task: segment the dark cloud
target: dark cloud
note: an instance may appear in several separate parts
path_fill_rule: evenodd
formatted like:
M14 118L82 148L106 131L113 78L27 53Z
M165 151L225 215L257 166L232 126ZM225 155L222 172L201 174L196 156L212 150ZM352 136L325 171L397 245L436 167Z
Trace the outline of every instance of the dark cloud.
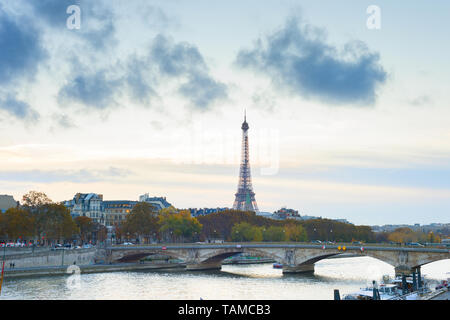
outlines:
M80 65L75 77L60 89L58 99L61 106L74 102L98 109L104 109L117 105L116 99L119 94L124 93L137 102L148 106L152 98L159 97L158 90L161 85L172 81L179 82L177 92L189 100L194 108L207 109L214 103L227 97L227 89L226 85L213 79L209 74L209 70L198 48L186 42L176 43L163 35L157 35L143 56L131 55L125 58L123 63L118 62L107 68L108 72L104 70L94 71L87 71L87 66ZM72 64L76 65L80 63L78 61ZM95 65L90 68L95 70Z
M242 68L249 68L268 75L276 85L288 89L291 93L300 95L307 98L312 97L329 103L340 104L346 103L371 105L376 101L376 88L386 81L387 74L379 62L379 53L369 52L366 45L359 41L348 42L341 51L325 42L324 31L307 25L301 25L297 18L290 18L282 29L268 36L265 41L258 39L253 50L240 50L235 63Z
M6 111L11 115L19 119L26 120L39 120L39 115L36 111L32 109L28 103L22 101L17 99L14 95L8 94L5 99L0 99L0 110Z
M179 91L182 95L189 99L194 105L202 109L206 109L215 101L225 99L227 96L227 87L223 84L214 80L208 76L204 74L193 74L189 76L189 81L180 86Z
M39 63L47 57L46 50L42 47L38 30L25 20L17 21L12 17L3 12L0 6L0 85L10 84L16 80L20 80L25 78L30 79L36 74Z
M178 43L174 43L169 39L161 34L155 37L150 50L150 55L151 61L157 65L161 74L171 76L179 76L207 71L207 67L202 56L196 47L186 42Z
M40 0L36 1L29 1L28 4L32 6L37 16L46 20L50 24L57 27L65 28L67 19L69 15L66 12L68 7L72 5L80 5L80 0Z
M141 104L148 105L152 97L158 96L156 91L154 88L157 84L157 80L156 78L149 69L148 64L149 62L145 59L140 59L136 57L131 57L128 62L126 66L126 70L125 81L128 86L130 97Z
M81 104L88 107L99 109L104 109L116 105L115 97L122 84L123 81L119 79L111 79L107 72L103 70L98 71L98 72L90 74L79 74L68 83L61 88L58 94L58 100L60 105L66 105L73 102Z
M189 99L192 105L199 109L205 109L211 106L215 102L227 98L227 86L224 84L213 79L209 74L208 68L202 56L197 47L185 42L175 43L163 35L158 35L153 42L151 49L150 59L150 63L156 63L161 75L174 78L184 78L187 80L179 86L178 92L183 96Z

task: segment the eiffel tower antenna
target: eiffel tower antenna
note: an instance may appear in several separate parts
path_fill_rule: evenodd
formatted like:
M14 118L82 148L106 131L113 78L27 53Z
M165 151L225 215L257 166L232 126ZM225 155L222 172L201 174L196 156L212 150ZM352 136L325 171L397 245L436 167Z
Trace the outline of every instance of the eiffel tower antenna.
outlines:
M249 156L249 149L248 134L249 126L246 120L246 109L244 109L244 121L241 126L242 132L242 149L238 189L235 195L235 200L233 206L234 210L259 212L255 198L255 194L253 191L251 179L251 174Z

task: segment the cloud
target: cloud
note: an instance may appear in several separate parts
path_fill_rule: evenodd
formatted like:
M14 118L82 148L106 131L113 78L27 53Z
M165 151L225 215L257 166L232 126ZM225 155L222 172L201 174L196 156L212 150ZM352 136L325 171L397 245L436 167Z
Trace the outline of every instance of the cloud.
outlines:
M181 84L178 91L181 95L189 99L194 106L199 109L205 109L211 106L215 102L227 98L227 86L224 84L213 79L209 74L209 70L202 56L197 47L186 42L175 43L170 39L160 34L155 38L151 47L151 55L150 53L151 62L156 63L162 77L166 76L174 78L180 78L184 77L187 81Z
M48 56L40 41L40 33L30 24L25 20L17 21L12 17L4 12L0 6L0 85L6 85L16 80L25 78L30 79L35 75L39 63Z
M417 97L414 99L408 101L409 104L415 106L421 106L426 105L428 106L433 104L433 101L431 97L427 95L423 95L418 97Z
M122 84L122 79L112 79L105 70L100 70L90 74L79 74L76 76L61 88L58 94L58 100L60 105L64 105L73 102L97 109L105 109L110 107L116 105L115 96L116 92Z
M39 120L39 115L36 111L31 108L29 104L23 101L18 100L14 95L8 94L5 100L0 98L0 110L4 110L15 117L19 119L26 120Z
M132 56L129 59L126 65L126 69L125 82L128 87L129 93L132 99L142 104L149 105L151 97L157 97L158 95L154 87L156 87L158 81L155 75L148 69L149 61Z
M360 41L354 41L346 43L341 51L331 45L327 44L324 30L301 24L298 18L290 18L282 29L268 36L265 40L259 39L252 50L241 50L237 55L236 64L240 67L267 74L275 85L286 89L293 94L308 98L312 97L332 104L360 104L371 105L376 102L376 89L386 81L387 74L379 62L379 54L369 51L366 45Z
M182 95L189 99L195 106L199 108L204 109L208 108L213 102L227 98L227 87L223 83L217 82L213 79L206 75L201 73L196 75L195 73L189 76L189 81L180 86L179 91Z
M116 43L114 37L116 32L114 21L115 17L110 5L103 1L99 0L95 1L81 0L40 0L38 1L30 1L28 4L32 7L34 14L50 27L65 33L65 37L74 37L82 40L95 49L106 49L107 47ZM66 25L67 19L71 15L67 13L67 8L72 5L76 5L80 7L81 24L80 29L75 31L67 29Z
M0 5L0 109L21 120L35 120L39 119L39 115L28 103L17 98L16 89L25 81L31 81L36 74L40 63L47 58L47 53L41 43L39 33L33 25L26 21L18 21L12 16L7 14Z
M60 90L58 96L59 105L63 106L73 102L97 109L105 109L117 105L117 97L121 92L127 95L133 100L145 105L150 104L151 97L159 97L158 92L162 86L174 83L176 87L176 92L188 99L193 107L199 109L207 109L216 102L227 98L227 89L226 85L212 78L203 57L196 46L185 42L177 43L159 33L154 39L142 56L134 54L127 56L121 61L115 63L104 69L100 69L95 65L86 65L80 64L78 59L74 59L73 65L79 64L75 76L69 80Z
M113 180L116 178L122 178L126 177L132 173L131 171L113 167L111 167L106 170L94 170L82 169L77 171L63 170L53 170L45 171L39 170L17 171L0 171L0 180L6 181L27 182L52 183L61 182L84 183L88 183Z

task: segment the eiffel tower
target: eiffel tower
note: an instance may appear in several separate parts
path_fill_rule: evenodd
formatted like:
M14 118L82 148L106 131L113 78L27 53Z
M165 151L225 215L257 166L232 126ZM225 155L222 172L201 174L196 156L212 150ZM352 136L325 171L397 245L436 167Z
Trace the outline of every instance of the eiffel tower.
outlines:
M249 157L249 153L248 132L249 126L246 120L246 114L244 114L244 121L241 127L243 133L242 136L242 149L238 189L235 195L235 200L233 206L234 210L259 212L255 198L255 194L252 187L250 166Z

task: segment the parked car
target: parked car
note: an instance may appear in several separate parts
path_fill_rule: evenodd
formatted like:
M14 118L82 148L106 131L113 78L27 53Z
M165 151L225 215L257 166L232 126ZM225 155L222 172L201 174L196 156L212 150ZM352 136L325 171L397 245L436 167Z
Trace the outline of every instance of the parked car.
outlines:
M423 247L425 246L421 244L416 242L412 242L410 243L406 243L406 245L410 246L414 246Z
M83 248L88 249L89 248L93 248L93 245L91 244L87 244L83 245Z
M316 243L320 244L323 243L319 240L312 240L311 243Z

